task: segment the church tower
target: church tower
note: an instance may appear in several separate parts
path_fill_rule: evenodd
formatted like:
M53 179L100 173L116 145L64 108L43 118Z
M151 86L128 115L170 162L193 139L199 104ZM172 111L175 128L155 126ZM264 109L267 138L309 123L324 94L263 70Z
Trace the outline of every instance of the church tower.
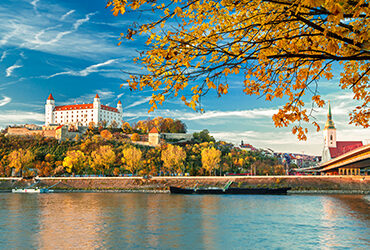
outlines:
M53 113L55 106L55 101L51 93L47 99L45 106L45 125L47 126L51 124L54 124L54 117Z
M100 113L101 105L100 98L98 94L97 93L94 99L93 106L93 121L95 124L95 126L98 126L99 120L100 122L99 116L100 118Z
M332 118L330 102L329 100L328 112L327 119L324 130L324 146L327 147L337 147L336 142L336 129L333 122Z

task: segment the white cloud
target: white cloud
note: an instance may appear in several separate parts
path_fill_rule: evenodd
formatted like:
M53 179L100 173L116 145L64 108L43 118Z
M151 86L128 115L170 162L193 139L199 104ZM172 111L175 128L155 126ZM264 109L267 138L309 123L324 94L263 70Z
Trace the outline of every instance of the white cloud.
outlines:
M4 95L2 100L0 100L0 107L3 106L7 105L6 104L10 103L12 99L9 97L5 96Z
M81 19L79 19L75 22L73 26L74 28L74 30L76 30L84 23L89 21L91 16L95 15L96 13L95 11L94 13L90 13L85 16L85 18Z
M99 90L94 90L94 91L88 94L80 96L76 98L70 98L63 102L58 102L58 100L56 100L56 104L59 105L67 105L75 103L92 103L96 94L98 94L102 102L102 100L105 100L110 99L115 97L116 95L115 93L109 90L105 89L97 89Z
M104 66L109 65L115 62L116 62L117 59L111 59L101 63L95 64L85 68L85 69L78 71L71 70L69 71L62 72L56 73L45 78L47 78L47 79L58 76L63 75L82 76L86 76L92 73L100 71L99 68Z
M104 100L105 99L109 99L115 96L115 93L111 91L107 90L96 90L95 93L98 93L99 97ZM94 94L93 94L94 96L96 95Z
M67 17L75 12L75 10L71 10L69 11L62 16L60 20L63 20Z
M322 135L317 133L311 133L307 141L300 141L286 129L275 129L279 131L266 132L268 131L258 132L253 130L241 131L210 131L210 134L215 137L215 139L233 143L235 145L239 145L242 139L244 143L248 143L258 148L270 148L278 152L305 153L315 155L321 155L322 147Z
M37 3L41 0L34 0L30 3L35 9L37 7Z
M5 59L7 55L7 51L3 51L2 55L0 59L0 63L1 62Z
M39 14L39 13L37 9L37 5L40 0L34 0L29 3L33 6L33 9L38 16Z
M11 66L6 69L6 77L10 77L15 69L22 67L22 65L15 64Z
M55 55L70 56L68 57L98 60L108 60L107 56L114 57L124 56L130 58L137 56L137 51L127 46L117 46L117 38L119 35L118 32L113 40L110 33L115 31L109 31L100 29L96 31L93 27L89 26L84 29L80 26L87 22L92 23L93 17L97 12L93 12L86 15L79 19L75 18L77 10L72 16L71 14L61 22L60 20L61 16L70 11L57 3L48 3L47 7L40 9L38 7L39 14L30 8L21 8L11 9L0 4L0 24L0 48L4 45L39 51Z
M22 124L31 122L36 121L40 122L44 121L44 113L28 112L12 110L7 110L9 111L2 111L0 114L0 125L4 126L8 125L17 124Z
M238 117L243 118L253 118L270 117L277 112L277 109L252 109L252 110L230 111L209 111L202 114L196 113L188 113L184 116L179 119L186 120L200 120L214 118Z
M148 102L151 98L152 97L147 97L141 100L136 101L133 103L125 107L125 109L129 109L130 108L135 107L144 103Z
M6 33L0 41L0 46L3 45L7 44L10 39L17 35L18 35L21 30L21 26L16 24L12 22L10 22L9 29L10 32ZM3 23L2 25L4 25Z
M46 45L50 45L55 43L62 39L63 37L76 31L77 31L80 26L85 23L89 21L91 16L95 15L97 13L90 13L84 16L86 17L75 21L73 25L73 29L68 30L66 31L58 32L55 37L49 40L41 40L40 37L44 35L46 31L53 30L53 29L61 27L61 25L59 24L55 26L46 28L42 30L35 35L34 40L30 41L31 43L36 44L36 46Z

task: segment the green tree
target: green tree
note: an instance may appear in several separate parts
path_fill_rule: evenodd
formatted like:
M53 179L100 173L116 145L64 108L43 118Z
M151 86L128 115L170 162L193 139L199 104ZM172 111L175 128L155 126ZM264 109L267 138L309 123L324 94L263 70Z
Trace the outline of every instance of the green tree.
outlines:
M215 142L215 140L212 135L211 137L209 134L209 131L206 129L202 130L202 131L198 133L198 132L193 133L193 138L194 142L198 143L209 142Z

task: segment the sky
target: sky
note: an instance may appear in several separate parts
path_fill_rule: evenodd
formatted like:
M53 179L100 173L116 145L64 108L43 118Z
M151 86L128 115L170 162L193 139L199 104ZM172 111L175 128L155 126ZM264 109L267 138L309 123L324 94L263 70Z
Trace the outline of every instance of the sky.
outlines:
M243 94L242 77L234 77L230 79L230 89L228 94L220 98L213 92L203 99L204 114L198 113L187 107L178 99L170 99L152 113L147 112L150 107L148 101L152 93L148 90L138 92L129 90L127 86L120 87L127 77L122 71L135 72L142 72L141 66L134 64L132 60L145 48L145 36L140 36L133 41L123 41L121 46L117 46L120 33L125 32L132 22L148 20L152 17L141 14L129 13L115 17L110 10L105 8L106 1L102 0L77 1L73 0L0 0L0 128L15 124L33 123L42 125L44 121L44 106L49 93L52 93L57 105L80 103L91 103L97 92L103 104L115 107L120 99L124 108L124 120L133 123L137 121L158 116L179 119L186 123L189 133L208 129L215 138L239 145L241 140L259 148L269 148L275 151L320 155L323 147L323 131L318 132L309 125L308 141L300 142L291 132L291 128L275 128L271 117L284 104L281 100L269 102L255 96L247 96ZM337 140L370 140L370 130L348 124L350 111L358 104L354 101L350 92L341 90L339 84L341 67L336 65L333 72L334 77L330 80L319 80L319 91L325 100L331 100L333 117L337 130ZM326 121L327 107L314 110L316 121L323 127Z

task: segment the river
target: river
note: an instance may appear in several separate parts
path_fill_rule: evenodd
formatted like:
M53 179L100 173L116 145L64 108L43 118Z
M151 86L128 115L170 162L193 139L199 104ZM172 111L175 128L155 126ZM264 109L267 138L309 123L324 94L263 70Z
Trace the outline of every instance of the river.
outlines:
M356 195L289 195L283 196L231 195L186 195L123 193L66 193L44 194L20 194L2 193L0 197L0 248L5 249L126 249L131 248L171 249L175 248L188 249L313 249L351 248L370 249L370 196Z

